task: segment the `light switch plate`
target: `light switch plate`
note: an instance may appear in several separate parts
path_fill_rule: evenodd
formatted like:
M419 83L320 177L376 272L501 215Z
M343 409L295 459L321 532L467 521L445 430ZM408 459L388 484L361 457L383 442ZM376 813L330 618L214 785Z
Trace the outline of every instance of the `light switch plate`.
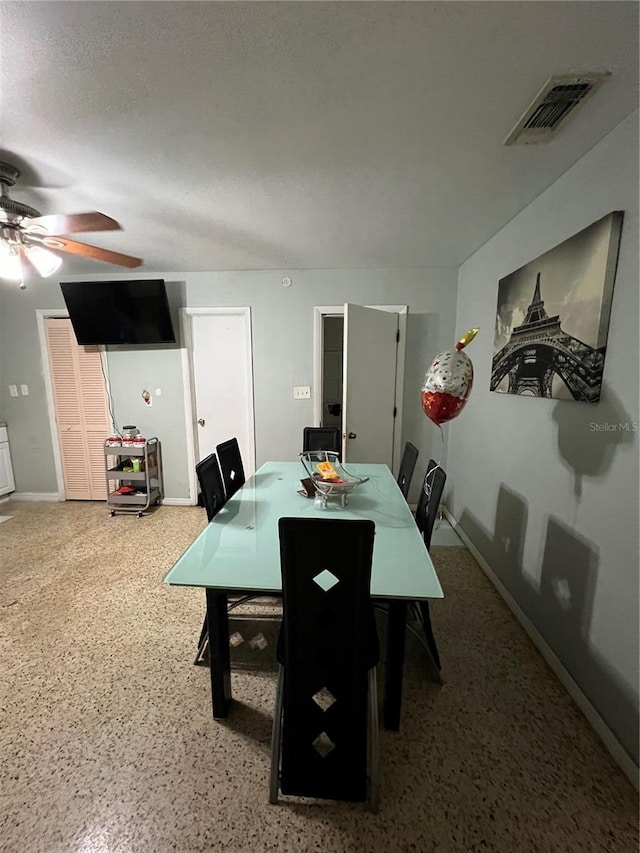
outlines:
M293 395L294 399L311 399L310 386L294 386L293 391Z
M24 396L28 396L29 394L29 389L27 384L21 384L20 387L21 394Z
M18 385L12 384L10 385L9 386L9 392L11 397L17 397L19 396L17 386Z

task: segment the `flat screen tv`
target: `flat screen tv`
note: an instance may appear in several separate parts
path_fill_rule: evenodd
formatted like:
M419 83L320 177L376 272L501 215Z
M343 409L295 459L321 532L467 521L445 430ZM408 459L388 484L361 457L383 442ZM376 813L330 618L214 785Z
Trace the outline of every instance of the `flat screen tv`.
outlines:
M134 345L175 343L175 334L173 329L164 279L154 280L92 281L80 282L60 282L61 289L78 344L83 345Z

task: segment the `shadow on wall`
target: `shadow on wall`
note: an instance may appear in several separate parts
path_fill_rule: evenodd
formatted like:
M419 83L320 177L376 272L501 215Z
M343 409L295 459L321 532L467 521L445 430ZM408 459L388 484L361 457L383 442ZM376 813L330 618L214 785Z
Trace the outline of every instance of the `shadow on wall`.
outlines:
M638 425L632 422L620 399L609 389L605 387L600 402L594 405L563 401L559 401L554 408L552 417L557 426L557 438L558 450L561 462L574 475L574 492L577 502L581 500L583 477L603 478L608 473L615 453L621 446L633 443Z
M420 455L412 481L409 498L410 503L417 503L422 481L426 472L428 460L432 457L444 465L446 456L446 445L441 430L426 417L422 410L421 399L421 390L426 371L437 354L446 347L438 345L441 327L441 313L413 313L410 307L407 317L407 332L405 370L403 388L403 415L402 448L406 441L410 441L418 447Z
M460 524L505 587L537 629L636 763L639 755L638 710L636 698L591 645L589 639L594 597L599 566L599 549L555 517L548 517L539 585L537 589L523 571L523 554L528 514L528 504L522 496L501 484L497 502L493 535L467 510L461 515Z
M420 408L420 392L426 371L439 350L438 345L440 321L440 315L436 313L413 313L410 309L407 315L405 372L403 390L405 401L415 399L417 407Z

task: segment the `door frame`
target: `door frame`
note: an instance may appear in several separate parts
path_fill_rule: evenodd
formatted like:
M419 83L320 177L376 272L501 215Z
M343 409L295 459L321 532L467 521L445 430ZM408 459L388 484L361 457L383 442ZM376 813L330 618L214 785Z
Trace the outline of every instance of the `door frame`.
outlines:
M403 408L404 373L408 305L372 305L368 304L363 307L386 311L398 315L398 327L401 340L405 345L397 349L395 397L397 413L394 424L394 431L393 472L397 474L399 467L401 455L401 443ZM313 410L314 426L321 426L322 412L324 317L329 316L344 316L344 304L337 306L314 306L314 340L313 363L314 391L313 397L314 403Z
M62 462L60 447L60 438L55 413L53 385L46 337L45 324L45 319L69 319L69 312L65 309L36 309L37 326L44 380L47 409L52 445L57 485L57 498L60 502L66 500ZM111 409L109 402L111 398L111 388L105 346L98 346L99 353L105 378L105 392L107 396L108 415L111 431L115 429L112 418Z
M226 315L244 317L247 343L246 353L249 366L247 392L251 425L249 434L251 455L254 468L256 455L255 442L254 370L253 368L251 307L226 307L180 308L180 317L182 337L181 357L184 393L187 452L189 500L190 505L196 505L198 490L195 470L197 437L196 422L196 397L192 356L193 348L192 318L196 316Z

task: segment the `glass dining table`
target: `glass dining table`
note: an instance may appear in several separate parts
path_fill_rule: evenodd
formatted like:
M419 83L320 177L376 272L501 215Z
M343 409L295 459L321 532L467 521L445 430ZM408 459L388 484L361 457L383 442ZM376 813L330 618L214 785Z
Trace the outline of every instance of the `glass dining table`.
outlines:
M316 507L314 500L300 495L298 490L306 471L299 462L267 462L261 466L233 496L169 570L163 581L172 586L199 587L205 589L209 632L209 654L213 715L215 719L227 717L232 699L230 669L229 629L227 609L228 596L249 594L275 596L282 592L278 529L278 519L282 517L332 517L373 520L376 528L370 589L372 599L388 603L388 614L383 709L383 723L386 729L398 731L400 726L407 601L443 598L443 593L431 560L408 505L388 467L381 464L354 464L348 466L349 472L366 480L349 495L347 505L342 507L339 500L329 499L325 508ZM326 542L327 566L331 565L331 542Z

